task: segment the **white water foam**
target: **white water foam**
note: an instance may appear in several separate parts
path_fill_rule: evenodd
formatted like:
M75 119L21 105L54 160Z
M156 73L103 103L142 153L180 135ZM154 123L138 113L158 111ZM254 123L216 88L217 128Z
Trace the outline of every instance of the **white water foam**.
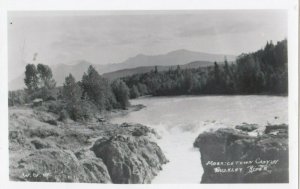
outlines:
M264 126L270 123L287 123L287 97L253 96L203 96L201 97L191 97L149 98L133 100L131 104L144 104L146 108L136 112L133 112L127 115L115 118L111 121L115 123L131 122L140 123L153 128L157 131L161 138L156 141L163 151L167 158L170 162L163 166L163 170L155 177L152 183L166 183L170 184L183 183L200 183L203 172L200 159L200 154L197 148L193 148L193 144L198 135L204 131L213 130L222 127L233 127L244 122L251 123L256 123Z

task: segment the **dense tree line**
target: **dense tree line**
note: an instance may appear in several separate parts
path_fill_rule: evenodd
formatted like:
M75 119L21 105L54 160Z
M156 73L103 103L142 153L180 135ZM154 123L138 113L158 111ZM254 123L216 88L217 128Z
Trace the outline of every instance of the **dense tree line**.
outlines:
M116 109L126 109L129 105L129 89L125 83L121 80L116 80L111 82L104 78L97 72L93 66L90 66L83 76L81 81L76 81L72 74L69 74L65 79L63 87L55 87L55 82L52 76L52 71L50 67L42 64L38 64L37 67L33 64L27 64L25 72L25 77L24 81L27 88L25 90L9 91L9 106L22 105L31 102L37 98L41 98L44 102L44 106L49 106L46 110L60 115L60 119L62 120L68 117L76 121L79 120L85 120L93 117L97 114L107 110Z
M127 86L124 82L120 80L116 80L111 83L100 75L93 66L90 66L87 71L83 76L81 82L76 82L72 74L65 78L65 82L63 86L62 93L62 97L66 103L67 111L70 117L74 120L88 119L93 116L95 113L113 109L126 109L129 105L129 90Z
M214 65L206 68L200 67L196 69L182 69L178 65L176 69L171 69L167 71L159 72L154 70L150 72L142 74L137 74L123 78L121 79L130 87L130 97L133 98L144 95L154 95L161 96L165 95L202 94L287 94L288 90L287 54L287 39L279 42L275 45L271 42L267 43L264 48L253 53L243 54L238 57L235 63L229 64L226 58L222 64L215 62Z

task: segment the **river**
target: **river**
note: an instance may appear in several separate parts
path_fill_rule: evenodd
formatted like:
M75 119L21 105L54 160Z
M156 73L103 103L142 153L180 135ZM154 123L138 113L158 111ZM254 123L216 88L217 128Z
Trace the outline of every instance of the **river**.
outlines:
M153 128L158 132L161 137L157 142L170 162L163 166L163 170L155 178L152 183L166 183L170 184L181 183L200 183L203 172L201 164L199 151L193 147L193 143L197 136L202 132L223 127L233 127L244 122L249 123L255 123L264 126L270 123L288 123L288 97L266 96L248 95L250 96L190 96L168 97L149 97L132 100L130 104L142 104L146 106L144 109L121 116L113 118L111 121L114 123L121 123L125 122L140 123Z

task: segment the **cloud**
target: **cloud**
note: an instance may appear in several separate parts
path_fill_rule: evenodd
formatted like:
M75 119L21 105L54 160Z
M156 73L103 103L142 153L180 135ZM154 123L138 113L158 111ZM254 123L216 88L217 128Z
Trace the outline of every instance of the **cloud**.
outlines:
M222 26L221 26L217 23L213 23L208 26L198 27L185 28L180 32L178 34L179 37L200 37L216 35L236 34L241 33L246 33L251 32L256 30L260 27L262 27L262 24L257 24L251 23L253 24L247 23L230 23L222 24Z
M59 37L52 42L51 47L56 48L61 48L63 49L68 48L83 48L87 46L91 46L99 43L98 38L90 32L86 32L82 31L78 30L80 31L71 32L61 33Z
M83 18L67 22L68 24L61 28L61 31L57 38L52 42L51 47L55 49L70 50L89 48L95 47L96 48L104 48L108 46L124 46L140 44L153 44L172 39L173 33L176 31L173 24L170 25L161 23L163 19L155 19L157 16L148 15L144 17L130 16L103 16L93 17L89 19ZM158 22L154 21L158 20Z
M8 26L9 68L9 75L15 75L17 67L23 68L21 61L24 57L25 61L31 60L34 53L39 53L38 60L48 64L64 63L85 59L91 62L103 64L113 62L120 62L139 53L150 54L160 54L179 49L187 49L206 52L238 54L242 52L249 52L261 47L268 40L280 40L287 36L286 26L287 20L286 12L282 11L266 10L205 10L201 11L162 11L158 12L154 11L138 11L140 12L130 11L124 13L114 12L111 16L102 12L92 14L81 12L73 15L71 11L66 14L53 11L47 13L47 16L40 16L41 12L31 12L29 17L25 11L20 13L16 16L9 15L9 20L14 23ZM24 41L26 41L25 50L21 53L20 48L23 47Z

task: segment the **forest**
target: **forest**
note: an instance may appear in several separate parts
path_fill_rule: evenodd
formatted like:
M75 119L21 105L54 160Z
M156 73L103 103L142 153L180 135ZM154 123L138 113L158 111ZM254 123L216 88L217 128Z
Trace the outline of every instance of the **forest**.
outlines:
M65 81L62 87L56 87L56 83L53 78L51 69L49 66L42 64L38 64L37 67L33 64L27 64L26 68L24 81L27 88L23 90L13 91L9 91L9 106L21 105L34 103L37 99L43 101L43 107L47 112L51 112L60 115L60 120L64 120L70 118L75 121L82 121L94 118L97 114L114 109L126 109L129 105L129 90L126 84L121 80L116 80L111 82L102 77L95 69L93 66L89 66L88 70L83 74L81 81L76 81L71 72L65 79Z
M155 69L150 72L142 74L137 74L122 78L122 79L130 89L130 98L136 98L145 95L163 96L178 95L191 95L214 94L262 94L283 95L287 95L288 92L287 43L286 39L274 45L271 41L266 44L264 48L255 52L246 54L242 54L237 58L236 62L230 63L225 58L224 62L214 62L214 66L206 67L201 67L194 69L181 69L179 64L176 69L170 69L167 71L159 72Z

